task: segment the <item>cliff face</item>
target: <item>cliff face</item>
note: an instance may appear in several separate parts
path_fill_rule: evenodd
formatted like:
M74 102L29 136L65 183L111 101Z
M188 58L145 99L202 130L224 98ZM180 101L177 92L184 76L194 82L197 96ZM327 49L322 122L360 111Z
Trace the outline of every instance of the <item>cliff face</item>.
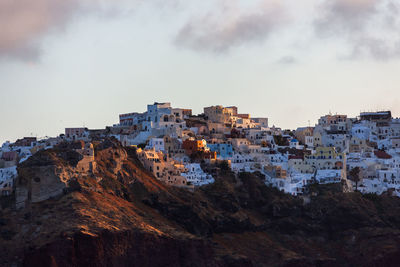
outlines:
M212 248L202 239L194 239L190 238L184 239L173 238L165 236L159 236L136 231L125 231L115 232L103 231L96 234L77 233L70 237L66 238L61 238L49 244L42 247L38 250L26 254L23 261L23 266L134 266L217 266L213 256Z
M80 158L80 155L72 151L67 150L63 152L57 151L41 151L23 163L18 168L18 178L16 187L16 204L18 208L23 208L28 203L34 203L46 200L52 197L60 195L67 186L69 181L76 176L76 171L74 167Z
M96 145L95 159L98 166L93 173L84 173L76 171L77 157L67 148L37 154L19 168L19 183L20 193L24 187L31 197L25 200L26 206L18 209L8 208L0 211L0 265L9 266L13 264L27 266L272 266L373 266L378 265L395 266L400 255L400 199L388 196L363 195L356 193L343 194L340 189L329 186L313 188L318 194L305 204L304 200L284 194L264 185L262 178L254 174L242 174L237 177L229 171L220 171L215 183L190 192L162 184L143 169L133 150L122 148L117 142L107 141ZM51 195L44 189L35 189L35 179L43 183L41 188L52 187L58 190L57 194Z

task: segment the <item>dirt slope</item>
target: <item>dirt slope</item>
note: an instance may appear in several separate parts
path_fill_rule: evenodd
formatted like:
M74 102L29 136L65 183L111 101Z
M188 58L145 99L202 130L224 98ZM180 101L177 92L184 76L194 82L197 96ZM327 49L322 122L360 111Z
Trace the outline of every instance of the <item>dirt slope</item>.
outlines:
M46 151L48 160L43 160L43 154L36 155L19 169L25 182L47 174L40 171L44 168L63 170L63 179L69 179L66 190L59 196L15 210L10 201L2 200L3 208L0 212L0 266L109 266L357 266L396 266L400 257L400 199L388 196L363 195L356 193L342 194L337 187L317 187L318 195L312 198L310 203L304 204L302 199L287 195L264 185L262 178L254 174L242 174L237 177L231 172L220 170L215 183L201 188L193 192L166 186L158 181L143 169L133 150L122 148L117 142L107 141L96 145L96 159L98 167L95 173L84 175L73 175L68 161L64 160L60 151Z

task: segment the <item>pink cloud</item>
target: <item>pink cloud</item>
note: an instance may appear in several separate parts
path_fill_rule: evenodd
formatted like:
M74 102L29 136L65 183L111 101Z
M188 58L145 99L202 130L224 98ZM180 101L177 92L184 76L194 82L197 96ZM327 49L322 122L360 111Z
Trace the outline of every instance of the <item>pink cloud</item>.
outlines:
M400 39L398 35L399 16L398 15L398 3L390 0L325 0L318 8L319 15L314 22L314 27L318 37L327 38L338 38L343 40L348 43L350 50L349 55L344 57L349 59L367 56L380 60L387 60L393 58L398 58L400 55Z
M284 9L278 1L266 0L261 0L255 6L244 8L239 6L237 1L232 0L230 1L219 1L216 9L202 16L196 17L187 22L180 30L175 39L177 45L197 50L201 50L217 52L224 52L235 46L248 42L264 41L269 35L273 31L281 25L285 20L285 14Z
M39 55L38 40L44 35L54 30L64 27L74 13L79 7L78 0L1 0L0 5L0 36L0 56L7 57L17 57L25 59L30 59L35 58Z

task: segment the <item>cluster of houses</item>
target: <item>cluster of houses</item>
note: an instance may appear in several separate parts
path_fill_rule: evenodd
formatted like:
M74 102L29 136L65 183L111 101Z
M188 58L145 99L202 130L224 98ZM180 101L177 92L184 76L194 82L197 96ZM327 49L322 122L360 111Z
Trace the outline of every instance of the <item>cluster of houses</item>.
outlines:
M314 145L313 131L311 128L298 129L298 131L285 131L276 127L269 127L267 118L253 118L248 114L239 113L237 107L233 106L228 107L218 106L205 107L203 114L195 115L188 109L172 108L170 103L155 103L147 106L147 112L120 114L120 123L113 126L113 134L126 146L139 146L138 154L145 167L159 179L169 184L177 186L199 186L214 182L212 176L204 172L201 163L214 164L224 160L234 172L259 172L265 176L265 182L293 195L303 194L307 185L314 182L325 183L337 183L347 178L346 163L346 153L330 144ZM325 132L320 131L320 140Z
M392 118L391 111L371 112L364 112L355 118L349 118L345 115L329 114L321 117L315 126L301 127L294 130L286 130L268 125L268 118L253 118L248 114L239 113L237 107L233 106L226 107L218 106L205 107L203 114L193 115L191 109L173 108L170 103L155 103L147 106L147 111L140 113L128 113L119 115L119 123L101 130L90 130L86 128L67 128L64 133L58 137L39 140L35 138L24 138L12 144L4 143L0 151L0 194L7 194L11 192L16 174L16 165L41 149L46 149L64 141L84 141L78 151L85 156L81 166L83 170L93 170L95 166L91 141L111 136L117 138L123 146L133 146L137 148L137 154L144 167L158 179L166 184L191 189L214 182L214 178L204 167L224 162L233 172L259 172L265 177L265 183L293 195L301 195L305 193L309 184L316 183L324 184L345 182L363 193L380 193L387 192L400 196L400 119Z
M76 169L77 173L84 173L93 172L96 167L93 144L89 141L89 137L85 138L67 138L66 133L54 138L46 138L39 140L35 137L25 137L16 141L15 143L5 142L0 148L0 196L10 196L15 189L15 180L18 174L17 169L17 165L23 162L36 153L42 150L50 149L59 144L64 144L79 154L79 160L76 165ZM70 129L66 129L67 133Z
M5 142L0 148L0 196L6 196L11 194L13 190L14 186L14 182L17 176L17 164L25 160L33 154L31 150L35 147L37 142L36 138L29 138L31 137L18 140L13 144L10 144L10 142Z

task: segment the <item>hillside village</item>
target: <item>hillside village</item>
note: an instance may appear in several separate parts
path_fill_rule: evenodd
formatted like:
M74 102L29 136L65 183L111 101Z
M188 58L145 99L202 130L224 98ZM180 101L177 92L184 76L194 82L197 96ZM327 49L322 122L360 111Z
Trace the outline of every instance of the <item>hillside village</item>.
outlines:
M155 103L147 106L147 110L142 113L133 112L119 115L119 122L104 129L66 128L65 133L53 138L38 139L34 137L27 137L18 140L14 143L6 142L0 147L0 195L11 195L16 188L15 180L18 175L17 166L37 152L67 143L71 145L75 151L81 155L75 172L93 172L96 168L93 142L109 138L116 138L124 146L135 147L137 155L143 166L159 180L169 185L193 190L197 187L215 182L211 166L223 166L237 173L244 172L257 172L265 177L265 183L292 195L304 195L307 191L307 185L315 183L323 184L340 183L348 185L349 191L357 190L363 193L373 193L380 194L386 192L400 197L400 119L392 118L391 111L364 112L355 118L350 118L345 115L329 114L321 117L314 127L301 127L294 130L285 130L268 124L268 118L253 118L248 114L239 113L237 107L233 106L228 107L218 106L205 107L203 114L193 115L191 109L173 108L170 103Z

